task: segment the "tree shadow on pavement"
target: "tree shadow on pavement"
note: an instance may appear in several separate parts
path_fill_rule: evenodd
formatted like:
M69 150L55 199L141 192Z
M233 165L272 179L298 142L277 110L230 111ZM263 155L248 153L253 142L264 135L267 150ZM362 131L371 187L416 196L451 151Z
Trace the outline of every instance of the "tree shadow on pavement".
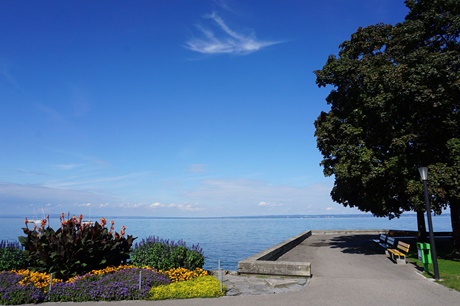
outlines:
M332 248L341 248L343 253L355 254L374 255L381 255L385 253L384 249L378 245L379 244L373 241L375 239L379 239L379 235L348 235L338 236L331 239L328 244Z

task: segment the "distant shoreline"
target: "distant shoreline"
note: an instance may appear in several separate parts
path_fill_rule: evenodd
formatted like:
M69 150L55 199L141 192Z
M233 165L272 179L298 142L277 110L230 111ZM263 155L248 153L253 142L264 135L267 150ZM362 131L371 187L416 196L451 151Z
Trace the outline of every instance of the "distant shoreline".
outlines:
M388 218L386 217L376 217L371 214L364 213L360 214L332 214L310 215L299 214L297 215L265 215L245 216L241 216L199 217L179 217L169 216L167 217L153 216L94 216L90 219L97 220L102 217L106 218L115 219L186 219L252 219L280 219L293 218L298 219L321 218L357 218L355 217L364 218ZM5 215L1 218L25 218L25 216L21 215ZM406 214L402 214L400 218L410 217L414 217L418 216L414 213L408 213ZM59 218L62 214L50 214L50 218ZM437 216L450 216L450 213L444 213Z
M120 219L183 219L187 220L200 219L286 219L290 218L301 219L324 218L381 218L383 219L387 217L376 217L370 214L364 213L360 214L334 214L312 215L305 215L301 214L297 215L270 215L248 216L233 216L211 217L176 217L172 216L168 217L150 216L101 216L94 216L90 219L97 220L102 217L106 218ZM400 218L408 218L416 217L418 214L412 213L401 214ZM3 215L2 218L25 218L25 216L21 215ZM50 214L50 218L59 218L62 214ZM439 216L450 216L450 213L444 213Z

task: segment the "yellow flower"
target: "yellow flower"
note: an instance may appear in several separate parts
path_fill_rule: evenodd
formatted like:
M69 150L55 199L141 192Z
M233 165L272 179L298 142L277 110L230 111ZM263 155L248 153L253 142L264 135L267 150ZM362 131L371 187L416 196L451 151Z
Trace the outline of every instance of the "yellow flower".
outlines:
M15 271L12 271L19 275L23 276L23 279L18 283L23 286L24 286L30 283L34 285L35 287L46 290L49 288L50 280L51 279L50 275L46 273L36 272L25 269L21 270ZM63 281L54 277L52 283L55 284Z
M208 272L200 268L198 268L192 271L185 268L174 268L167 271L158 271L169 278L170 278L171 282L177 282L191 280L198 277L203 276L207 276Z

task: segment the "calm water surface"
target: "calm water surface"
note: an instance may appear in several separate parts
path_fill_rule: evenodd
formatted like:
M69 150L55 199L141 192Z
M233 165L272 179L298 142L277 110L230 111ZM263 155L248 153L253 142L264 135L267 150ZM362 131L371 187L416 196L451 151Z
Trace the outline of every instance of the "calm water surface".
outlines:
M204 269L216 269L218 260L220 260L222 268L230 270L237 270L237 262L285 240L308 230L380 230L385 229L416 230L416 217L411 215L392 220L367 216L358 216L351 216L279 217L223 218L172 219L142 218L125 218L115 217L106 219L115 221L115 228L118 232L123 224L127 229L127 234L137 237L136 243L143 238L154 235L164 239L175 240L183 240L189 245L198 244L203 248L206 260ZM23 234L21 229L24 225L24 218L0 218L0 240L17 241L17 237ZM451 231L450 215L442 215L433 217L434 231ZM53 228L57 228L59 224L59 218L52 218L50 223Z

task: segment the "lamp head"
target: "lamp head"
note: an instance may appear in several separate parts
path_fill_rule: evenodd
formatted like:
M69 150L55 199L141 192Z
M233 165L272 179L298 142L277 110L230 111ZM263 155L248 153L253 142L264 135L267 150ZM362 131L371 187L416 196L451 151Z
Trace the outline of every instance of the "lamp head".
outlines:
M422 181L426 181L428 177L428 167L420 167L418 168L420 175Z

